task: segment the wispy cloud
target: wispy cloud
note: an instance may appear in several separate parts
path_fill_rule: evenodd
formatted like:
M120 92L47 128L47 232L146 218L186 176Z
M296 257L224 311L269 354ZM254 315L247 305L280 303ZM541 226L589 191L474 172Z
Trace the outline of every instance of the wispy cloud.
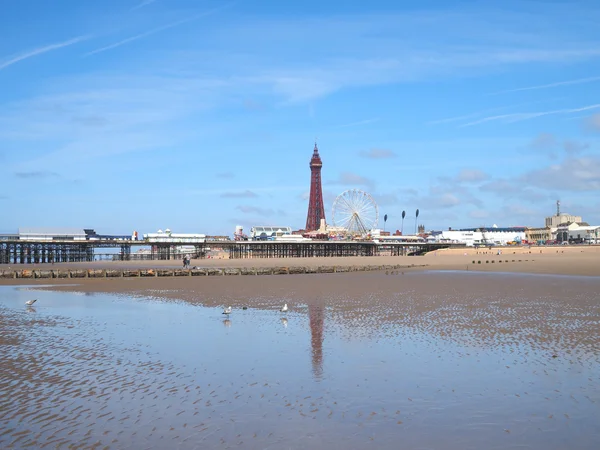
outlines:
M15 172L15 176L22 179L38 179L55 178L60 176L58 173L49 171L31 171L29 172Z
M157 1L158 0L142 0L141 3L140 3L132 8L131 7L131 11L133 11L142 8L151 4Z
M507 93L524 91L533 90L546 89L564 86L581 84L595 82L600 81L600 75L595 77L590 77L578 79L559 82L527 87L512 89L504 90L495 92L488 95L497 95Z
M367 151L362 151L359 153L361 157L372 159L385 159L394 158L397 156L392 150L373 148Z
M557 100L555 97L551 99L545 99L542 101L526 102L510 105L493 108L488 109L472 113L441 119L439 119L427 122L428 125L435 125L447 123L458 122L472 119L496 112L509 109L516 108L534 105L532 104L546 103L550 101Z
M464 182L467 183L474 183L487 180L489 177L489 175L482 171L477 169L462 169L456 177L455 180L460 183Z
M249 190L244 190L246 191L229 192L225 192L220 195L220 197L225 198L254 198L259 196L254 192Z
M375 183L372 179L365 177L355 173L349 172L342 172L337 180L327 183L328 184L351 186L365 186L370 188L374 187Z
M235 3L229 3L229 4L216 8L210 10L187 18L158 27L152 29L143 33L127 38L117 42L97 49L84 54L84 57L90 56L99 53L119 47L169 29L191 22L218 12L233 5Z
M596 114L586 119L586 124L585 124L588 129L592 131L596 131L600 132L600 114Z
M530 113L514 113L487 117L461 125L460 127L467 127L493 121L502 121L508 123L512 123L544 116L562 114L569 114L596 109L600 108L600 104L593 104L594 105L583 106L585 107L536 112Z
M41 47L19 55L0 63L0 71L14 64L29 58L51 51L66 47L72 45L90 38L90 36L81 36L65 41Z
M372 123L374 123L380 120L379 118L373 118L360 121L345 124L337 126L336 128L346 128L364 125Z
M273 214L274 213L273 209L267 208L263 208L255 206L239 205L235 208L245 214L257 214L263 216L269 216Z
M553 148L557 145L557 139L553 134L549 133L541 133L537 136L536 136L530 144L530 147L537 150L549 150Z

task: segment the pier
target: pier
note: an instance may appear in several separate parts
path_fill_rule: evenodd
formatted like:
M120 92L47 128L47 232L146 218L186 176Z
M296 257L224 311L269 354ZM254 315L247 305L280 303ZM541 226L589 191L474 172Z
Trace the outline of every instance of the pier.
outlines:
M26 264L88 262L94 261L100 249L115 248L120 250L113 255L114 259L123 261L138 260L170 260L182 258L182 254L175 251L176 246L188 246L194 249L190 256L195 259L203 259L211 249L222 251L228 254L230 259L263 258L327 257L362 256L394 256L417 255L449 247L465 247L461 245L442 243L412 242L339 241L282 242L278 241L255 241L207 240L201 243L196 242L158 243L139 240L65 240L41 241L12 239L0 241L0 264ZM150 253L144 254L131 253L133 248L150 248Z

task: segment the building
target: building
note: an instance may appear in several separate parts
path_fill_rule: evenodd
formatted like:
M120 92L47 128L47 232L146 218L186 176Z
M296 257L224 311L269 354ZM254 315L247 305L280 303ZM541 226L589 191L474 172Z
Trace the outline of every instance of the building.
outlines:
M526 239L526 227L498 227L495 225L490 228L470 228L455 230L448 230L436 235L437 242L452 243L460 243L469 246L480 246L507 245L513 243L519 243Z
M174 243L172 244L183 243L189 244L196 243L204 243L206 240L206 234L178 233L172 233L170 229L165 230L159 230L155 233L151 233L143 234L143 240L152 243Z
M250 233L250 237L254 239L263 239L274 238L277 236L287 235L291 235L292 231L291 227L287 226L280 227L272 226L256 226L251 228Z
M549 217L546 217L545 222L546 227L554 228L558 228L558 226L564 223L575 223L582 222L582 216L574 216L569 214L563 213L558 213L560 214Z
M600 234L600 226L591 226L585 222L577 222L573 223L564 223L559 225L556 234L558 242L579 243L596 243Z
M309 202L306 225L305 230L309 232L319 230L322 220L325 220L324 204L323 202L321 178L322 161L319 154L317 144L315 143L313 154L309 164L311 172L311 178Z
M547 242L556 240L556 230L549 227L543 227L541 228L527 228L525 232L525 240L529 243L536 243L543 244Z
M86 230L77 228L47 227L32 227L28 228L18 228L18 239L25 241L85 241L87 238L90 231L93 232L93 230Z
M545 222L545 226L556 229L562 224L567 223L573 223L582 222L582 216L573 216L569 214L560 212L560 202L561 201L557 200L556 205L556 215L550 217L546 217Z
M579 225L579 223L577 227L573 227L569 230L568 235L568 241L571 243L594 244L600 244L600 226Z

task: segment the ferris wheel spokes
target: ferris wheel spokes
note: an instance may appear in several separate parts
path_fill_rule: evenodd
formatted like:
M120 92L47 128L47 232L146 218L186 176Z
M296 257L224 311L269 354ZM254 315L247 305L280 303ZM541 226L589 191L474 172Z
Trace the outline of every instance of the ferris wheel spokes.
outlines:
M365 235L377 226L378 216L378 209L376 204L372 197L367 193L357 189L353 189L344 192L338 196L334 202L332 214L333 224L344 229L348 234L358 234Z

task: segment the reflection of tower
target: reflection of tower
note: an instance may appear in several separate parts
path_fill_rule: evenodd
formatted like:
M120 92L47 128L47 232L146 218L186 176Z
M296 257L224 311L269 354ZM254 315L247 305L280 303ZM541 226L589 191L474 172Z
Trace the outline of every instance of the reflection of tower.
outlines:
M312 361L313 375L316 379L320 379L322 377L323 369L323 332L324 318L323 307L316 305L308 305L311 334L311 341Z
M310 161L311 177L310 193L308 211L306 225L306 231L312 231L320 229L321 219L325 220L325 214L322 194L321 175L322 162L318 150L316 142L315 145L313 155Z

